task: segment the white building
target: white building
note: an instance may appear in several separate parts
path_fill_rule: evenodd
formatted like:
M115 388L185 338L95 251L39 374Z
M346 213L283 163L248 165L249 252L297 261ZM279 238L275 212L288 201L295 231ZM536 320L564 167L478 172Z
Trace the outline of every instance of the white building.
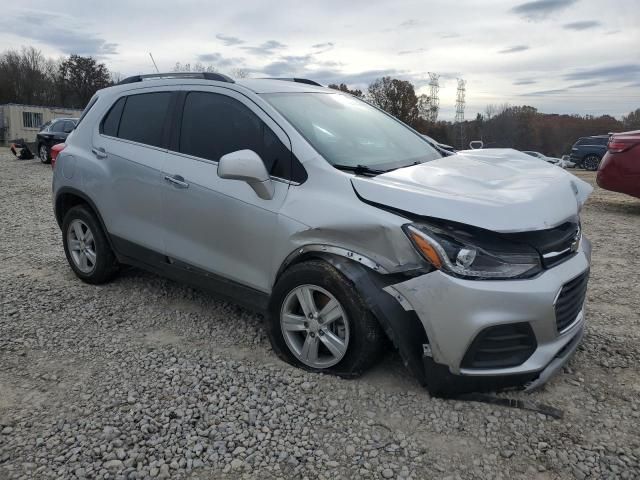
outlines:
M27 142L35 142L36 137L41 125L56 118L78 118L83 110L55 107L50 107L26 105L10 103L0 105L0 144L5 146L12 140L19 139L23 139Z

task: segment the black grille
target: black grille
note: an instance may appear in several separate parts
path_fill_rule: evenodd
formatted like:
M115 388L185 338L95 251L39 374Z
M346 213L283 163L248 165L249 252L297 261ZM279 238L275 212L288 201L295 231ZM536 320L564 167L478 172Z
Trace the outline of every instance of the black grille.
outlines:
M519 233L509 234L510 238L514 240L526 243L532 246L539 252L542 257L542 263L545 268L551 268L567 260L574 255L577 245L577 241L580 237L580 227L577 219L567 222L551 229Z
M566 260L575 254L580 236L580 229L578 225L568 223L554 229L556 237L541 248L542 262L545 268L550 268Z
M585 300L589 275L588 269L582 274L569 282L563 286L555 305L555 310L557 331L560 332L573 323L583 306Z
M517 323L490 327L479 333L470 346L462 362L462 368L506 368L520 365L530 357L537 347L535 336L529 323Z

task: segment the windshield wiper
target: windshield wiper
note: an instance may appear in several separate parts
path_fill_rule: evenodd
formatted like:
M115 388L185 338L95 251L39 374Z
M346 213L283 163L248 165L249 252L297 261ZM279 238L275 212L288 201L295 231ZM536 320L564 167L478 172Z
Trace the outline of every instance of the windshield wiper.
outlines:
M389 172L394 169L384 170L376 169L360 164L355 166L351 165L347 165L333 164L333 168L334 167L340 170L353 172L357 175L377 175Z

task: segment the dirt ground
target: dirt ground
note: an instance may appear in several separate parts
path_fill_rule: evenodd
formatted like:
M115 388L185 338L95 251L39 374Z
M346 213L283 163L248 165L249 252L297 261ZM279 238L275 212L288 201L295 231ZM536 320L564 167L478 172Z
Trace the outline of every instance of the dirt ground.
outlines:
M502 396L537 401L562 410L565 416L559 420L534 412L479 403L434 399L407 374L394 351L360 379L350 381L302 372L279 361L270 349L260 317L209 295L135 269L126 270L109 285L93 286L81 283L68 268L51 206L51 167L36 160L19 161L0 149L0 472L0 479L27 478L448 478L535 478L539 479L592 478L640 478L640 271L639 266L640 200L596 188L581 214L583 230L593 243L593 261L587 299L587 333L571 363L542 390L529 394L514 392ZM575 175L595 185L595 174L576 170Z

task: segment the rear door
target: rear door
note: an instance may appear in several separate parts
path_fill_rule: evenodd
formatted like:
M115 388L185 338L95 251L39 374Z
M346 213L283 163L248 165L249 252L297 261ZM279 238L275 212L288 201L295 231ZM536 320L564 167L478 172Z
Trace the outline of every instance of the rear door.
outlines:
M178 179L182 184L166 181L163 198L167 255L176 263L183 263L188 268L194 267L264 292L269 291L274 235L278 222L277 216L288 190L289 182L281 177L286 177L291 168L292 158L290 142L283 130L267 115L243 95L228 89L203 87L200 91L182 91L179 105L174 138L168 160L164 166L164 177ZM271 173L275 188L275 196L269 200L260 199L250 186L242 181L223 179L217 175L217 164L221 155L248 148L258 153Z
M162 176L162 168L167 156L167 134L170 107L174 99L174 94L168 90L146 93L130 93L119 98L104 117L94 137L92 153L104 170L109 183L99 180L92 187L90 179L85 179L87 191L96 194L100 200L99 208L118 251L144 260L145 249L160 253L164 253L162 203L162 190L164 183Z

